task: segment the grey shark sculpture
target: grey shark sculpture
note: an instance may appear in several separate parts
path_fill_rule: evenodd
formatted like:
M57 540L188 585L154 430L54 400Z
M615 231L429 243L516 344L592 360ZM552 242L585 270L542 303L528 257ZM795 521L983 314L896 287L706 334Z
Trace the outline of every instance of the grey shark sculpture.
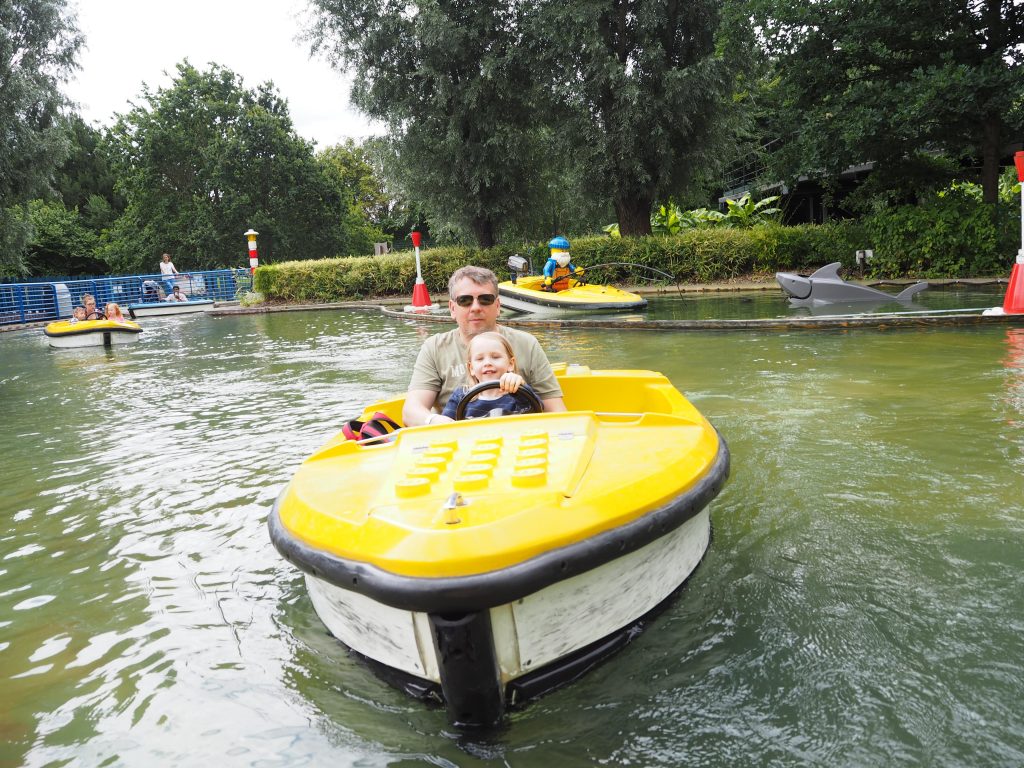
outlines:
M867 302L910 301L914 295L926 289L929 284L924 280L908 287L898 294L890 294L873 288L843 281L837 273L842 263L836 262L822 267L809 276L781 272L776 274L776 279L783 290L790 298L790 303L798 305L815 305L864 301Z

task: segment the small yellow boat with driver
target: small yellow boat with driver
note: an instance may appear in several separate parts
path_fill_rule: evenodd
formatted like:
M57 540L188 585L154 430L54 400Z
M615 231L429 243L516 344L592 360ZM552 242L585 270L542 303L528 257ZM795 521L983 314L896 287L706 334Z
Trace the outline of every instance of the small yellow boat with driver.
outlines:
M75 348L91 346L108 346L137 342L143 329L137 323L129 321L118 322L104 319L73 322L64 320L52 322L45 326L44 331L50 346L60 348Z
M466 420L400 429L384 437L358 441L337 434L303 463L278 498L269 519L270 537L282 555L304 571L313 607L332 634L364 658L381 676L414 696L445 703L454 724L483 727L500 720L505 710L576 678L629 641L646 617L676 591L700 562L710 540L709 504L724 486L729 470L729 450L718 432L662 374L648 371L598 370L561 364L554 366L569 411ZM402 398L371 404L363 418L386 416L400 422ZM473 389L459 406L461 416L468 401L494 381Z
M498 288L502 306L514 310L539 314L579 311L598 311L609 312L637 311L647 307L647 300L641 296L609 285L590 284L574 277L569 277L569 287L565 290L554 292L544 290L544 275L526 275L499 283Z

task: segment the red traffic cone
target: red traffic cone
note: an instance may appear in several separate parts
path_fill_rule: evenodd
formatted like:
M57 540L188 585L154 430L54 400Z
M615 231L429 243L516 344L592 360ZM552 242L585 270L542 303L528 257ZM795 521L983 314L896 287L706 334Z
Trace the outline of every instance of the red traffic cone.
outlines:
M421 274L420 263L421 232L412 232L411 236L415 251L416 267L417 275L414 286L412 298L412 304L405 307L405 312L427 312L438 308L438 305L431 303L430 297Z
M426 308L433 306L427 289L421 278L417 278L413 291L412 298L412 306L417 308L421 307Z
M1004 299L1003 310L1004 314L1024 314L1024 264L1020 258L1013 265L1010 279Z
M1014 159L1018 177L1021 187L1021 229L1022 243L1013 266L1002 309L1003 314L1024 314L1024 151L1015 153Z

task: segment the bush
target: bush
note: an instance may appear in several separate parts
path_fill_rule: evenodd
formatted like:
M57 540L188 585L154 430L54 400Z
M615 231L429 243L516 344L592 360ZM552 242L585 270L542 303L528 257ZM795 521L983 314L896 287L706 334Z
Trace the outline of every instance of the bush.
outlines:
M864 226L875 246L874 261L868 264L873 277L892 278L908 275L945 278L1000 274L1006 272L1015 248L1014 243L1017 221L1011 204L1002 202L996 206L984 205L967 191L954 189L919 206L907 206L880 211L865 218Z
M749 228L698 228L681 230L678 234L631 238L585 237L572 240L573 262L588 269L607 264L591 276L599 282L629 283L651 274L629 267L634 264L666 272L677 282L702 283L726 280L750 274L772 274L778 271L808 272L833 261L853 270L856 249L874 249L874 260L868 266L872 277L962 277L1003 274L1015 253L1016 219L1008 202L994 208L954 190L926 205L885 210L867 217L862 222L842 221L818 225L783 226L774 222ZM355 257L283 263L259 267L254 288L271 299L304 302L324 302L411 294L415 276L414 253L409 251L371 257ZM547 259L546 241L516 247L504 245L485 250L467 247L440 247L421 251L421 265L425 283L431 293L445 293L449 274L467 263L494 269L501 279L508 279L507 259L515 253L529 258L537 272Z
M818 226L786 227L774 224L748 229L691 229L672 236L632 238L589 237L575 239L572 244L573 262L588 268L605 265L595 276L605 282L631 282L651 274L631 268L634 264L669 273L674 281L699 283L734 278L755 272L768 273L782 270L807 269L836 260L852 267L856 248L870 247L861 228L848 222ZM254 288L271 299L300 302L325 302L411 294L415 278L415 253L407 251L372 257L352 257L273 264L257 269ZM545 241L515 247L504 245L485 250L466 247L440 247L421 251L421 268L426 286L431 293L445 293L450 274L459 267L470 263L493 269L502 280L508 277L507 258L515 253L531 259L535 271L539 271L548 257Z

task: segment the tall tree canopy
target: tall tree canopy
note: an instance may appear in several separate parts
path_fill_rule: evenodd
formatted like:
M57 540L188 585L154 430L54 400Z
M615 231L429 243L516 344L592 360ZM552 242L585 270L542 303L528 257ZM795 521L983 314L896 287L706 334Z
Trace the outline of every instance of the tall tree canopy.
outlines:
M348 0L310 0L318 13L313 40L332 49L341 63L356 68L355 102L372 116L387 122L405 172L402 184L411 198L421 201L431 219L459 218L471 228L479 245L492 245L500 228L522 231L524 222L559 219L530 209L560 207L559 189L579 184L588 203L598 196L614 203L623 235L648 233L651 205L658 196L682 190L698 168L714 166L730 136L732 72L715 44L720 0L532 0L498 5L459 0L415 2Z
M49 193L54 169L64 160L67 142L60 120L60 109L66 102L58 87L75 67L82 39L64 0L0 0L0 155L0 274L15 275L24 273L26 268L22 253L31 230L27 210L27 201Z
M731 96L740 58L725 55L729 49L718 45L720 1L710 0L537 0L532 20L536 40L546 41L537 46L556 103L557 131L565 151L590 172L591 180L614 204L622 235L649 234L651 205L658 197L681 193L698 173L713 170L731 145L738 115Z
M116 270L153 270L162 251L172 252L179 268L207 268L241 263L245 257L244 231L253 228L260 232L260 256L270 261L331 256L348 253L348 209L337 186L314 155L312 145L295 134L285 101L278 96L271 82L249 91L236 74L213 63L205 73L186 62L177 65L177 75L168 89L142 90L145 102L119 118L109 135L112 160L118 173L118 188L128 203L104 256Z
M312 39L335 54L338 66L350 66L356 72L352 98L367 114L386 123L401 160L401 184L407 196L418 201L431 219L449 220L468 229L483 248L494 244L503 226L529 208L536 183L536 131L532 130L541 116L536 113L530 63L524 59L519 2L499 5L462 0L411 1L310 0L317 16Z
M890 169L907 168L921 151L942 151L958 161L981 162L984 199L993 203L997 200L1000 157L1007 143L1018 139L1024 124L1024 10L1018 0L823 0L811 3L800 0L742 0L743 12L752 13L776 68L776 127L786 148L775 156L777 170L790 176L823 168L835 173L848 166L871 161Z

